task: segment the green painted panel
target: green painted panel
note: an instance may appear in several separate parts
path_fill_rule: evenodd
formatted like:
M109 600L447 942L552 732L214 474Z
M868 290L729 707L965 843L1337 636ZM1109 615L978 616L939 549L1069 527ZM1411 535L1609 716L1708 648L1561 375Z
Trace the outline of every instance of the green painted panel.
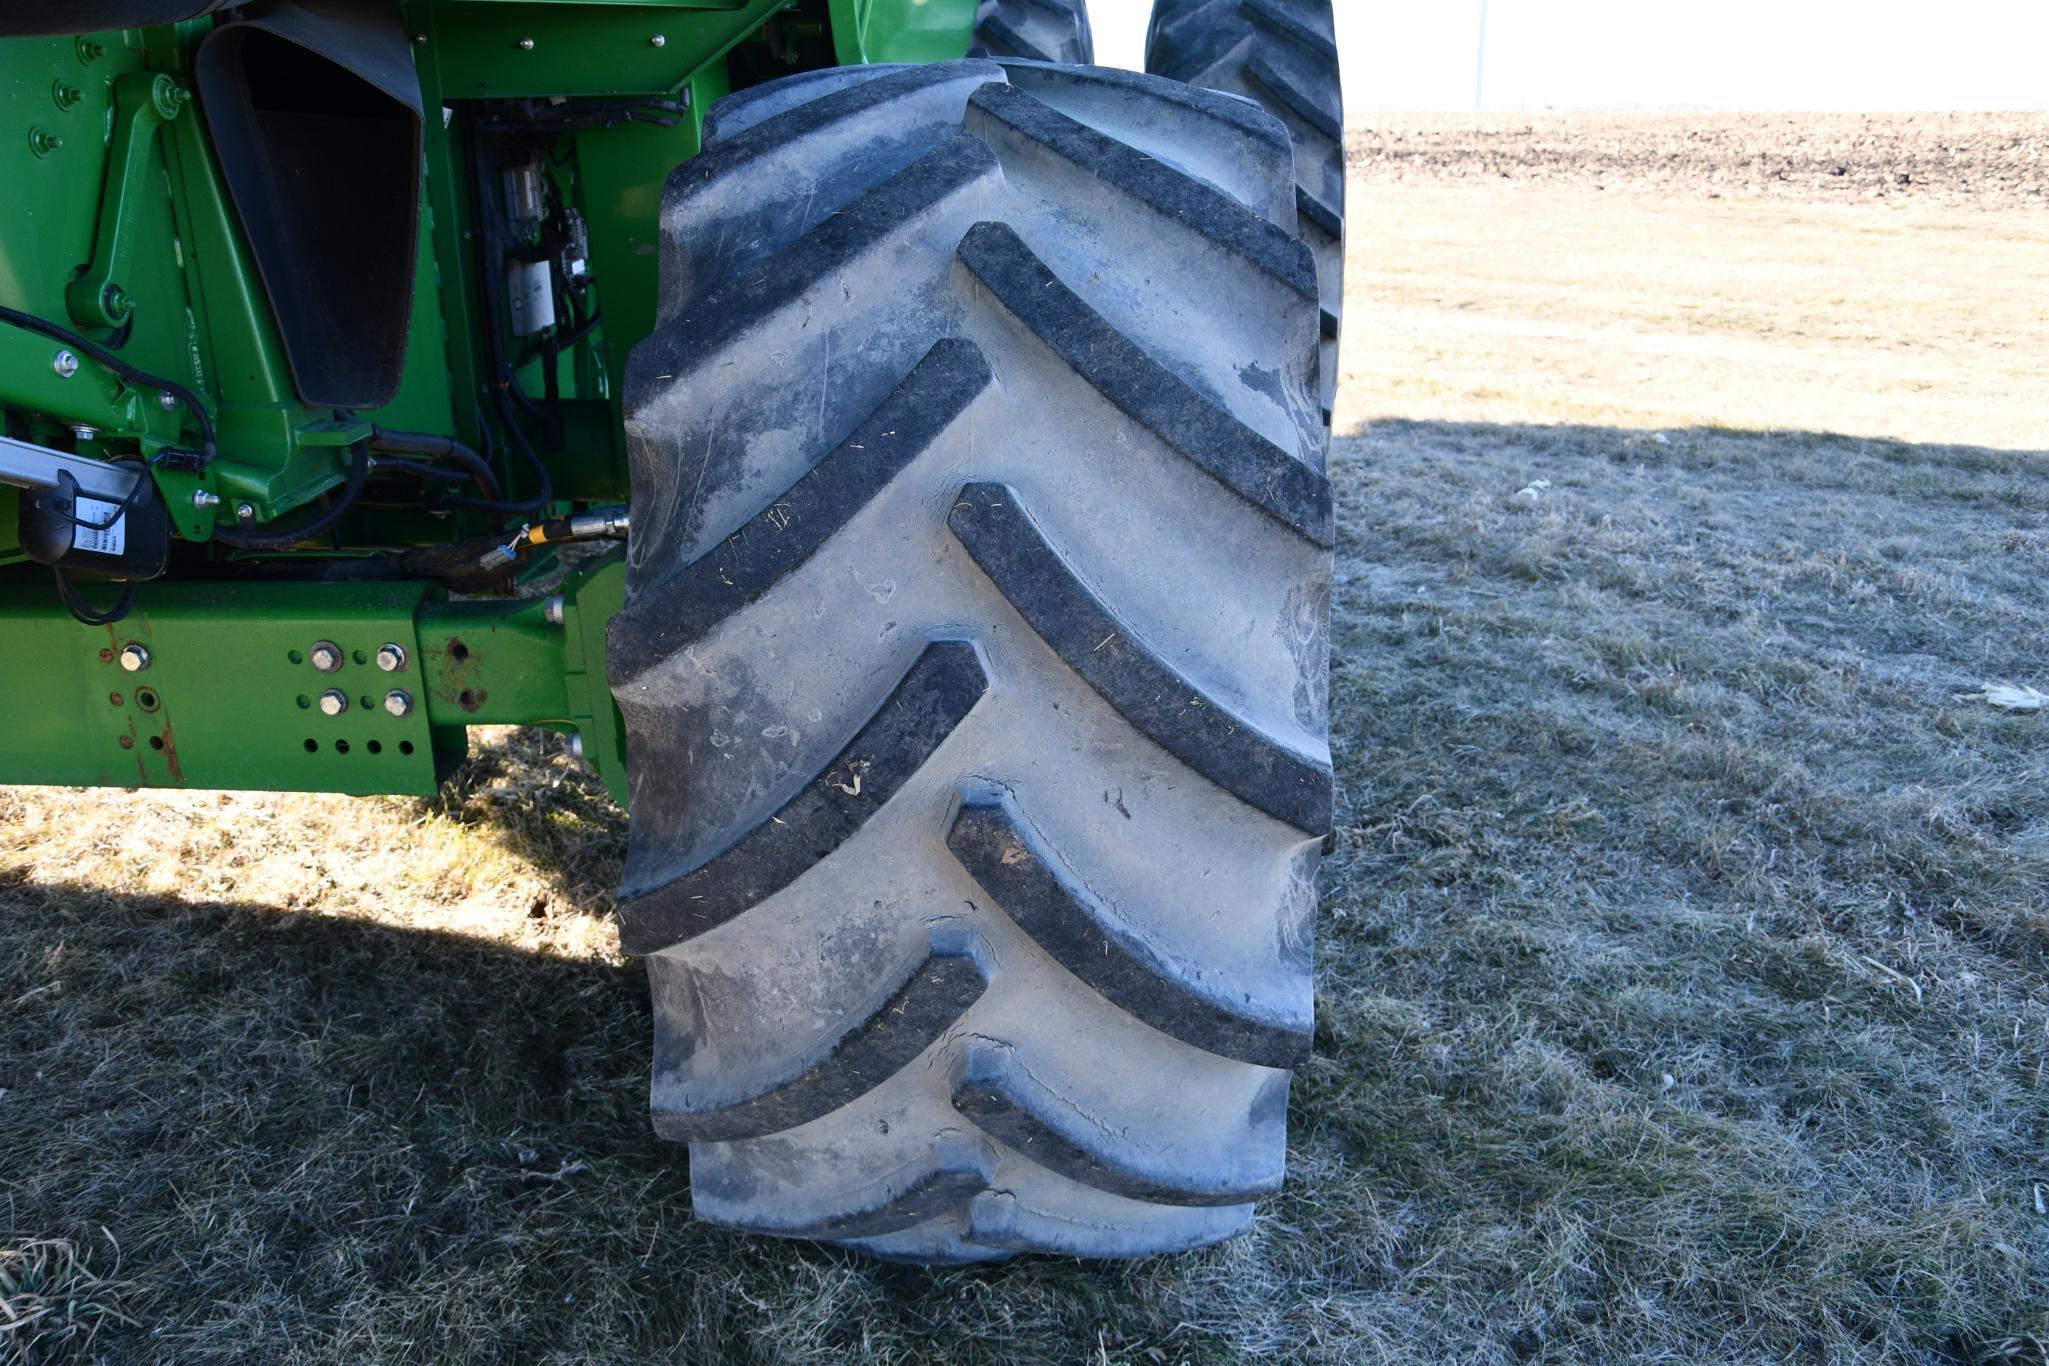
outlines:
M625 757L623 727L603 676L605 627L624 603L624 551L615 551L577 570L556 592L561 608L559 621L548 621L547 599L537 597L519 601L428 602L418 620L428 717L438 728L490 724L542 725L582 736L585 757L621 802L625 801Z
M962 58L968 49L979 0L829 0L836 55L841 65L936 62Z
M0 760L0 782L426 794L437 785L435 738L429 727L414 619L427 588L416 584L246 584L157 582L139 586L131 616L108 628L81 626L58 608L46 573L11 573L0 587L0 640L6 640L8 667L0 670L0 714L12 722ZM323 639L341 647L343 661L336 673L322 673L311 663L313 645ZM375 654L387 642L405 647L408 665L394 674L377 668ZM395 688L417 699L410 716L391 716L382 701ZM317 701L330 688L347 698L346 712L324 715ZM148 667L130 673L119 660L129 645L147 651ZM85 586L96 602L110 597L110 588Z
M580 0L556 0L552 3L507 3L503 0L445 0L432 6L416 3L412 12L432 26L422 28L439 65L444 99L653 95L680 90L694 73L720 56L786 5L787 0L747 0L742 4L716 6L649 3L614 4Z

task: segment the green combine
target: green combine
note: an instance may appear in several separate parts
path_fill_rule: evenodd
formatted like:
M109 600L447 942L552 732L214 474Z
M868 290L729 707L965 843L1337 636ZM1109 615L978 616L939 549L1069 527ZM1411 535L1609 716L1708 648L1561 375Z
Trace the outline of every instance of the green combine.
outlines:
M688 1143L696 1214L741 1231L827 1240L910 1262L1156 1254L1228 1238L1283 1181L1289 1072L1311 1051L1314 879L1332 808L1326 696L1333 512L1325 471L1342 276L1341 118L1330 0L1158 0L1143 75L1095 67L1081 0L8 0L0 38L0 783L428 794L464 756L473 724L559 729L631 813L619 934L648 965L657 1021L650 1097L657 1132Z

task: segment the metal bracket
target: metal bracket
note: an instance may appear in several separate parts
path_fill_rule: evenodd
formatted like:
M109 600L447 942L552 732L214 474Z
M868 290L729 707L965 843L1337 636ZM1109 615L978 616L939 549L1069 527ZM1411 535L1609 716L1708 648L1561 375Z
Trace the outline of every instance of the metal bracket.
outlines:
M176 119L190 96L169 74L130 72L115 78L112 141L92 264L66 288L66 303L73 320L88 327L120 327L131 314L134 305L120 283L136 233L136 219L147 196L147 178L155 133L160 124Z
M613 552L574 571L553 595L506 602L474 601L423 603L418 616L421 673L429 719L439 728L495 724L542 725L577 736L581 754L622 804L626 801L625 734L603 674L606 625L624 603L624 552Z
M120 503L129 498L142 467L136 464L101 461L0 436L0 483L37 491L59 488L61 473L70 475L81 493L99 500Z

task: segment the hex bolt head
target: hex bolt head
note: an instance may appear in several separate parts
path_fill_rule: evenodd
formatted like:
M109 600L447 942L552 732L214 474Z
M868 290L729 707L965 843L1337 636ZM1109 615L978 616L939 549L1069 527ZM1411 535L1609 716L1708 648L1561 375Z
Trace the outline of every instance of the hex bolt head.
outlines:
M52 359L52 368L59 377L67 379L73 377L78 372L80 364L75 354L68 350L60 349Z
M394 689L386 693L383 702L384 710L393 717L402 718L411 714L414 706L413 698L406 690Z
M138 672L148 669L152 660L147 648L141 644L131 642L123 646L119 652L118 659L123 669L130 672Z
M189 98L189 93L168 75L159 73L154 79L151 88L151 98L161 116L167 120L175 119Z
M563 594L554 594L543 600L542 614L545 622L552 625L560 626L564 624L565 616L565 600Z
M404 669L408 661L408 654L403 645L393 642L388 642L379 647L375 656L375 661L379 669L386 672L397 672Z
M341 669L345 657L340 647L331 641L321 640L315 642L311 647L308 655L309 661L316 670L323 673L335 673Z
M193 491L191 498L192 505L197 511L219 506L222 500L218 494L202 489Z
M580 732L572 732L568 741L568 749L571 756L581 761L585 756L585 748L583 738Z
M657 33L651 36L650 42L653 47L658 48L664 47L666 43L665 34Z
M518 47L522 50L532 51L536 45L534 39L530 37L523 37L518 42Z
M180 400L168 390L159 391L157 400L159 408L165 411L176 411L180 406Z
M253 520L256 512L254 504L247 501L243 501L236 504L235 512L238 519L245 521Z
M318 699L318 707L326 715L331 717L343 715L348 709L349 701L347 694L339 689L329 689L322 692Z

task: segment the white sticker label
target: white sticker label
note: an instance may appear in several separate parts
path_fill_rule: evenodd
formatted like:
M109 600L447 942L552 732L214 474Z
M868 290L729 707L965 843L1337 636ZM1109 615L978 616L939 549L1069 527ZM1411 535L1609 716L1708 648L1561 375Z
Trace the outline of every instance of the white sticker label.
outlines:
M90 525L74 526L73 550L119 557L125 550L125 514L103 529L96 529ZM80 523L93 524L108 522L122 506L118 503L80 496L75 499L74 515Z

